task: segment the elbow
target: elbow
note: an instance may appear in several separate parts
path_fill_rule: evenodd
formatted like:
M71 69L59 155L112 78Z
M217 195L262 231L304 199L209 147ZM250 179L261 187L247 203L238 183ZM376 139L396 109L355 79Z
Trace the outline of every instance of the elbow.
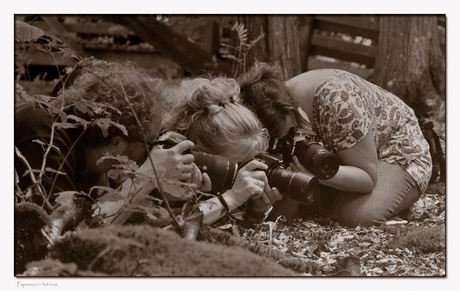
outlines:
M366 193L373 191L377 184L378 180L378 173L376 170L375 173L370 173L369 176L369 180L367 184L366 182Z
M373 180L371 181L365 185L366 186L362 188L364 188L362 192L364 193L368 193L373 191L376 186L377 182L376 180Z
M361 176L361 180L359 192L364 193L368 193L372 191L373 191L377 184L378 180L378 171L376 168L375 170L367 171L363 171Z

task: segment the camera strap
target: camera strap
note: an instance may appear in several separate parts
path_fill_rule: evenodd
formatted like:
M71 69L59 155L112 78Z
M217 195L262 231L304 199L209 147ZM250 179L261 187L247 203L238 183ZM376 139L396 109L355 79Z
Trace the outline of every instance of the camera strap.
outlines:
M299 126L298 130L302 130L302 132L306 135L310 137L316 136L316 133L313 131L312 126L307 114L306 113L301 107L298 107L297 109L300 115L301 115L305 122L303 125L299 124Z

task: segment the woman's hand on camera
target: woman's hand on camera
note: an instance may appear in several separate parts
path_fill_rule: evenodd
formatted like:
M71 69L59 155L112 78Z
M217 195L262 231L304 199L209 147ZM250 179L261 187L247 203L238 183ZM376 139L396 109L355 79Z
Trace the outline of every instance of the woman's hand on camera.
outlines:
M274 204L277 200L282 200L283 196L278 190L277 188L273 187L272 189L271 187L271 192L265 192L270 201L267 203L261 198L260 198L253 200L252 206L251 208L253 212L257 213L265 211L269 207Z
M181 181L192 180L192 173L194 169L194 158L192 154L184 154L184 152L194 147L194 143L188 140L184 140L169 149L164 149L160 146L154 146L151 150L150 155L156 170L159 177L170 179L176 179ZM153 175L153 171L149 157L139 169L139 171L146 173L148 175Z
M268 205L274 197L277 197L277 195L268 184L268 181L265 173L263 170L267 170L267 165L262 162L256 160L252 160L239 170L232 188L230 189L231 197L235 200L235 204L239 206L246 202L250 198L254 200L260 199Z
M191 179L185 181L185 182L195 184L197 189L203 192L207 192L211 191L212 187L212 183L210 178L208 174L206 173L202 173L196 164L192 163L193 168L191 176Z

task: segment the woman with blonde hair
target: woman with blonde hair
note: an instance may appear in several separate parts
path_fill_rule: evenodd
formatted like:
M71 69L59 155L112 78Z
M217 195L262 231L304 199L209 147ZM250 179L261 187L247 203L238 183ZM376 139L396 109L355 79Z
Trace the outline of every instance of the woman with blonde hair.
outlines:
M233 187L227 191L201 203L199 208L204 212L205 222L213 222L247 202L249 198L253 200L251 214L262 214L275 201L279 200L283 197L276 188L270 187L265 172L267 165L253 158L259 153L266 150L269 138L267 130L263 128L260 122L252 112L237 102L239 98L240 88L236 80L231 78L206 76L192 79L184 79L168 92L167 100L172 100L171 109L165 117L163 124L163 131L175 131L185 136L195 144L194 150L224 157L234 162L242 163L248 162L245 166L238 170Z

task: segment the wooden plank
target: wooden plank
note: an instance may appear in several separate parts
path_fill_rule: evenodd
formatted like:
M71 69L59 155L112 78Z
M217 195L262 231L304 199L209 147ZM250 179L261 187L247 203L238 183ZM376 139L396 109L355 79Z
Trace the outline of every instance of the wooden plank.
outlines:
M347 61L355 62L365 64L369 67L373 67L374 62L378 51L378 47L374 45L370 46L366 46L359 44L352 43L339 40L331 37L323 36L318 34L314 34L312 38L311 45L312 50L311 54L322 55L339 59Z
M358 22L354 19L350 19L345 17L317 17L315 20L315 29L322 31L328 31L336 33L343 33L354 37L359 36L371 39L373 42L378 43L379 34L379 30L374 28L370 26L358 26L360 25L364 25L365 21Z
M341 50L347 53L357 54L372 57L376 57L378 51L378 47L374 45L368 46L363 45L345 41L331 37L319 35L320 34L314 34L312 40L311 44L315 46Z
M313 55L323 56L332 58L344 61L352 62L366 65L367 68L373 68L375 62L375 58L361 55L357 55L349 54L339 50L327 48L325 48L313 46L311 50L311 52L310 56Z

